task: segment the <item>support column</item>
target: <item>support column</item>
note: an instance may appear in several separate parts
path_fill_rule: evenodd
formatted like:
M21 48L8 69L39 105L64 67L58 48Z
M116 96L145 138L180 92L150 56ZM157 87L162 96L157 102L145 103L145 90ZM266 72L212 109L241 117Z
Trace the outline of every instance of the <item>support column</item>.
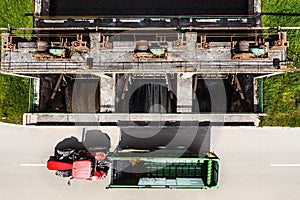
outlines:
M89 58L92 58L93 60L93 65L97 65L94 67L100 67L101 65L101 53L99 48L99 44L101 40L101 34L99 33L91 33L89 34L90 38L90 47Z
M181 56L183 60L190 61L198 61L197 56L196 49L197 37L197 33L193 32L187 32L189 33L185 33L185 36L188 48L186 49L184 54Z
M109 75L103 74L102 76L101 74L100 85L100 112L115 112L115 74L111 74Z
M192 112L193 94L192 81L193 83L193 73L179 73L177 79L177 112L180 113L190 113Z
M257 27L261 27L261 19L262 7L262 3L261 1L263 0L254 0L254 15L256 15L256 25Z

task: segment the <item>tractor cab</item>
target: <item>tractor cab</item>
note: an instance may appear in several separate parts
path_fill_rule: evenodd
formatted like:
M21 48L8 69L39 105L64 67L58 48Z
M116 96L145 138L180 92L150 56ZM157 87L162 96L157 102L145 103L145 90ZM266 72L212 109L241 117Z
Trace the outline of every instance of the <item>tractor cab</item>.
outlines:
M50 157L47 163L47 168L50 170L56 170L56 175L63 177L69 177L73 179L98 180L103 178L107 175L109 168L109 163L107 160L107 156L110 146L110 138L104 133L100 131L96 130L86 131L84 130L82 142L78 141L78 139L74 137L64 139L62 142L58 143L55 149L55 155Z

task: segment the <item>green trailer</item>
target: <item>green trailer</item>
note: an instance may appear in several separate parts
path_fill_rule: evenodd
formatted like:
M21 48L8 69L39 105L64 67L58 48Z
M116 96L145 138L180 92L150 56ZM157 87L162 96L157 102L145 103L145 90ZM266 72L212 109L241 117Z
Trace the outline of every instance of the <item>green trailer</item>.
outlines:
M158 153L152 154L152 152L148 153L140 153L136 152L132 153L128 153L128 151L123 152L121 151L114 154L111 158L112 163L111 164L111 182L108 188L163 188L194 189L218 188L219 180L219 174L220 160L215 154L210 152L204 153L199 156L199 153L194 153L188 152L183 154L178 158L172 156L179 153L178 152L174 154L174 151L166 151L160 150Z

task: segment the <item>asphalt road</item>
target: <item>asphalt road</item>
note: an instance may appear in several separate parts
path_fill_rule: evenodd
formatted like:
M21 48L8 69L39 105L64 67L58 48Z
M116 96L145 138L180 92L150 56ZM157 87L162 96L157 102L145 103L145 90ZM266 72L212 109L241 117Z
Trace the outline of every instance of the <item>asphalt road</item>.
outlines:
M71 186L67 186L67 180L56 176L44 166L48 158L53 152L54 146L64 138L71 136L81 137L81 129L77 127L28 127L0 124L0 200L17 199L57 200L96 199L117 199L128 200L141 199L145 200L168 199L176 200L187 199L215 199L266 200L299 199L300 195L299 187L300 183L300 129L280 128L232 127L212 128L212 149L221 157L221 176L219 189L199 190L142 190L132 189L106 190L105 186L109 184L109 179L99 182L73 181ZM109 134L113 143L118 143L119 131L117 127L101 127L103 131Z

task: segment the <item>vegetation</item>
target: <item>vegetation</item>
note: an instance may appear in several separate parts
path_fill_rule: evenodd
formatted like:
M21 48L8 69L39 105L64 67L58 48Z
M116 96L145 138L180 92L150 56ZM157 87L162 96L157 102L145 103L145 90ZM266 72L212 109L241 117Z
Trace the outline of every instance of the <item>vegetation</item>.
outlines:
M296 72L294 73L284 74L272 77L273 78L266 78L264 81L264 110L269 116L263 117L262 124L264 126L279 126L300 127L300 72Z
M32 0L1 0L0 3L0 27L8 27L9 24L12 27L32 27L33 22L33 18L27 15L32 13ZM21 33L26 33L24 32L18 32Z
M270 26L279 27L277 26L285 27L289 26L294 27L300 27L300 5L299 0L262 0L263 5L262 10L262 12L266 14L262 16L262 26ZM300 58L300 44L299 40L300 34L300 30L289 30L287 35L290 43L290 46L289 51L299 56ZM296 61L300 61L299 57Z
M262 118L261 126L279 126L300 127L300 72L294 72L271 77L264 79L264 111L268 116ZM296 26L300 27L300 5L299 0L262 0L263 4L263 13L268 13L271 15L264 15L262 19L262 26ZM288 39L290 43L289 50L294 56L291 58L295 61L295 67L300 69L300 44L299 39L300 35L300 31L290 30L292 31L288 31Z
M0 120L5 122L21 124L22 122L22 117L24 112L27 112L28 106L29 80L29 79L19 77L0 74ZM32 12L32 0L0 0L0 27L8 27L9 24L12 27L32 27L32 17L25 15ZM27 33L25 32L15 32L18 33Z
M29 93L30 81L29 79L15 76L7 75L0 74L0 120L4 122L6 122L20 124L22 123L22 117L24 113L28 111L29 99Z

